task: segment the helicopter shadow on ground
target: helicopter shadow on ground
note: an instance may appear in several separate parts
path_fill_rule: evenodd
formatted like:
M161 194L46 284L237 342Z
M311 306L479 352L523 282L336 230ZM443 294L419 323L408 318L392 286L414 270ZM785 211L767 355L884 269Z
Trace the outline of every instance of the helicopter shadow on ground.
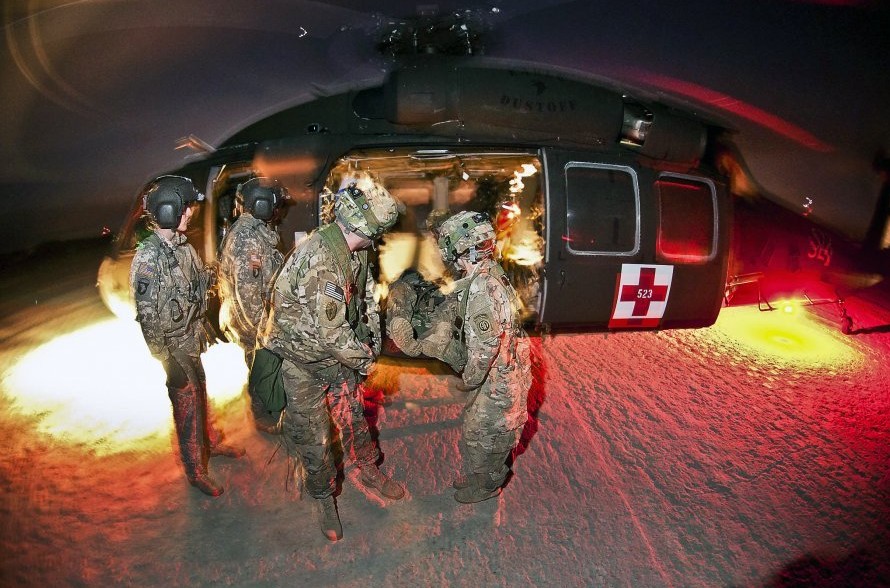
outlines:
M883 576L883 567L880 562L886 554L879 554L868 548L859 548L841 557L836 558L811 554L806 554L790 562L769 579L761 588L770 588L825 587L874 588L880 586L888 586L888 579Z

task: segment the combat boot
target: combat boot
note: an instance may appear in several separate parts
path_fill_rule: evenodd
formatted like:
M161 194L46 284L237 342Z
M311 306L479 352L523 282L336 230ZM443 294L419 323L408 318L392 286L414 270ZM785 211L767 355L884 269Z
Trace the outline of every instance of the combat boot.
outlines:
M317 499L320 518L320 523L322 532L329 541L336 541L342 538L342 528L337 509L335 500L333 496Z
M470 481L468 477L464 474L460 474L454 478L452 482L452 488L459 490L467 487L470 485Z
M201 473L189 479L189 483L208 496L216 497L222 495L225 488L218 483L207 473Z
M236 459L245 455L245 450L243 447L230 445L223 443L218 443L210 448L210 457L222 456Z
M492 487L493 483L489 477L483 474L473 474L472 479L468 478L466 486L458 489L454 495L455 500L461 503L468 504L479 502L498 496L502 490L500 483Z
M359 478L361 483L367 487L376 489L385 497L395 500L402 499L405 495L405 491L400 485L393 481L380 471L375 464L359 468L361 473Z

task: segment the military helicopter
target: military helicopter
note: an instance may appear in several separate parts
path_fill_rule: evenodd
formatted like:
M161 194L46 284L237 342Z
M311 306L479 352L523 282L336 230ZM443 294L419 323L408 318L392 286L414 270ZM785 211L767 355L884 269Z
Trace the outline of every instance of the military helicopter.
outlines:
M381 290L407 267L414 267L431 280L445 272L431 238L424 233L424 220L436 208L487 211L496 225L501 259L524 301L527 322L547 328L579 328L587 330L707 327L715 321L724 299L731 217L726 179L710 159L709 148L720 126L662 103L638 100L621 91L564 75L503 65L478 58L419 56L401 61L380 85L322 97L259 120L171 173L190 177L208 198L189 238L207 261L213 261L232 214L232 201L237 184L257 174L274 178L287 188L293 202L279 228L286 247L324 221L320 193L357 173L370 174L406 204L408 210L380 248L379 261ZM131 314L126 275L137 243L146 230L140 193L99 272L99 289L108 306L123 315Z
M279 228L285 247L323 221L321 191L357 173L371 174L407 205L407 213L387 236L378 256L382 288L410 266L433 280L444 272L431 238L423 230L425 218L435 208L488 211L497 228L500 255L525 304L525 319L544 328L633 329L704 327L715 321L723 301L729 249L730 201L724 176L709 159L709 146L721 127L664 104L637 100L618 90L562 75L464 58L422 56L399 63L379 86L354 89L301 104L254 123L172 173L191 178L208 198L189 238L207 261L213 261L232 214L232 201L237 184L255 175L273 177L289 190L292 204ZM127 272L136 244L145 231L141 192L99 273L99 290L109 307L128 315Z
M890 159L879 154L875 160L875 170L883 175L883 186L865 239L859 243L815 220L815 203L807 197L796 211L780 204L777 198L771 198L759 188L734 190L731 256L724 302L726 306L756 304L761 311L793 312L800 307L826 306L833 309L842 332L848 334L854 331L854 318L847 312L846 297L882 282L890 264L888 253L890 245L890 179ZM750 187L757 185L747 174L744 163L737 152L725 151L722 166L741 183Z

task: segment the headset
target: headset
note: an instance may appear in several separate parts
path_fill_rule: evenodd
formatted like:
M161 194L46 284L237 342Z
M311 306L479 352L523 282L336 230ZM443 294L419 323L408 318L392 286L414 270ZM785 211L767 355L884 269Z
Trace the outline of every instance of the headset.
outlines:
M143 198L143 207L154 219L161 229L174 229L178 227L183 214L188 206L193 202L204 200L204 195L196 190L191 180L181 176L168 175L157 178L153 183Z
M275 183L271 185L266 177L257 177L251 179L243 184L238 184L236 195L237 200L243 205L244 209L256 218L265 221L272 219L276 210L287 197L287 191Z

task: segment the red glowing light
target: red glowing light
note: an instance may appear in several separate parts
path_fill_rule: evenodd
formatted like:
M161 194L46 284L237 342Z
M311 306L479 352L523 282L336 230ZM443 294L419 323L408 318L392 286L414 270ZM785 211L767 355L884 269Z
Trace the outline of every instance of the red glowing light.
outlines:
M805 130L779 117L740 100L711 89L686 81L642 70L636 70L631 74L636 76L642 82L679 95L686 96L739 116L766 128L815 151L824 152L830 152L835 151L833 147L823 142Z

